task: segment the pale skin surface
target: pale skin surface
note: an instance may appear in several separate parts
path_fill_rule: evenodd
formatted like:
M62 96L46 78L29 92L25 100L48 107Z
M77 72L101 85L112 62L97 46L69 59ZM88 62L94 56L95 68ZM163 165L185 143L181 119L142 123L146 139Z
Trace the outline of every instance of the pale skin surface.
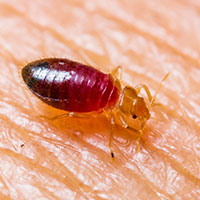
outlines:
M114 1L73 1L29 1L1 0L0 5L0 61L1 65L0 94L0 122L1 144L0 159L0 199L134 199L139 200L156 199L200 199L200 95L199 91L200 83L200 28L199 1L182 0L178 1L171 0L165 1L154 0ZM55 116L64 112L50 107L44 104L28 91L20 78L19 72L21 67L29 62L44 57L64 57L92 65L106 72L110 72L117 66L122 66L123 84L132 86L142 83L148 86L153 95L157 89L160 81L168 71L170 74L158 96L157 102L163 104L152 107L151 112L151 117L147 123L141 140L139 153L136 152L137 135L132 134L119 126L115 126L114 133L113 148L116 158L112 161L108 146L110 130L110 123L103 113L96 118L86 119L67 118L49 122L38 115Z

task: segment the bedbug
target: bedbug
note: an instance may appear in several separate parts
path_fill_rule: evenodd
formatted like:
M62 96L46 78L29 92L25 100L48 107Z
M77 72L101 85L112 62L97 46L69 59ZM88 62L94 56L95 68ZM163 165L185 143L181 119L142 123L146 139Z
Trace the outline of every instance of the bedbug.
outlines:
M22 68L22 78L30 90L40 99L44 102L56 108L68 111L64 114L51 119L57 119L61 117L71 116L78 117L85 117L103 112L110 113L111 131L109 145L111 156L114 157L112 149L113 127L114 127L116 120L125 128L131 131L138 133L138 141L140 140L142 132L146 123L150 117L149 107L154 103L156 94L153 98L147 86L142 84L135 87L126 86L122 89L120 78L120 67L118 67L109 74L104 73L90 66L66 59L56 58L46 58L48 59L43 59L32 62ZM145 102L143 97L138 96L142 87L147 95L149 102L148 106ZM136 125L132 126L127 122L129 117L130 118L137 121ZM168 75L167 74L162 81L164 81Z

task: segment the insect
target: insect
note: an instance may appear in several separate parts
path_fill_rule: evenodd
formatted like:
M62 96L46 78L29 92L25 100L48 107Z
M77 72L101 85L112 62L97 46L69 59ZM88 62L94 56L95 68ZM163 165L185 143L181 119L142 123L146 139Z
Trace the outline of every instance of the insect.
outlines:
M112 147L113 131L116 120L123 127L131 131L138 133L138 143L140 139L146 123L150 117L149 107L155 102L156 94L153 98L147 86L142 84L135 87L126 86L122 89L120 77L120 67L118 67L109 74L104 73L90 66L86 65L66 59L56 58L47 58L31 62L22 69L22 78L30 90L40 99L47 104L59 109L67 111L68 112L50 119L57 119L62 117L71 116L83 118L103 112L105 112L110 119L111 128L109 145L111 156L114 157ZM148 106L145 102L143 97L138 96L141 90L143 88L147 95L149 102ZM163 81L167 78L168 74L167 74L162 81Z

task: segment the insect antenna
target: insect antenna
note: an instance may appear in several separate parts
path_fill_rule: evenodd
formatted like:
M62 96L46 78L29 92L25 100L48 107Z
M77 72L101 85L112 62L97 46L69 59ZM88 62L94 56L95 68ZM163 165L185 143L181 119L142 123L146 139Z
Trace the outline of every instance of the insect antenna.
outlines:
M150 107L154 105L156 103L154 103L158 94L162 88L163 86L163 82L169 77L170 73L169 71L160 82L159 85L159 86L155 94L152 98L150 102L148 107Z

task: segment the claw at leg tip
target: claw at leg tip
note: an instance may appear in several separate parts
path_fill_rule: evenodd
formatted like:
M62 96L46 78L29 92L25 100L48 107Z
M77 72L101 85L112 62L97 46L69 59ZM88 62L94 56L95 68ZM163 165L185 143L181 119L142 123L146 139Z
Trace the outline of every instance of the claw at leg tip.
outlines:
M115 153L111 152L111 157L114 158L114 154Z

